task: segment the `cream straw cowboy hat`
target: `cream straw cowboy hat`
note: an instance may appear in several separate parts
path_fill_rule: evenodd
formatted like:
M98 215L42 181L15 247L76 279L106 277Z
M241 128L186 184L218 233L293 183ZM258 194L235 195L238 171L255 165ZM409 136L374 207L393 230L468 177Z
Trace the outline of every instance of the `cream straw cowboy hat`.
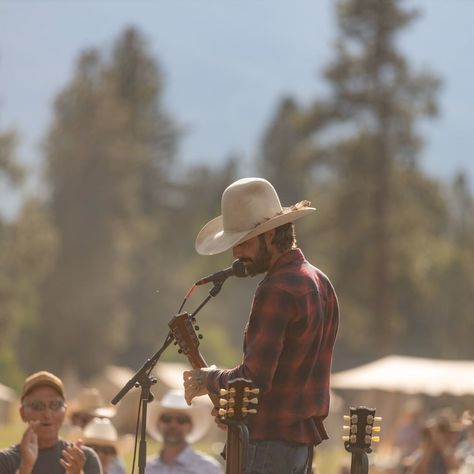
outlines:
M68 412L70 417L75 413L85 413L92 416L107 418L111 418L115 416L116 412L116 408L113 406L105 403L101 394L96 388L83 388L77 398L71 401L68 406Z
M192 443L202 438L207 432L211 426L213 419L211 415L212 407L212 403L206 398L202 397L193 399L191 406L188 406L184 397L184 391L181 389L170 389L163 397L160 401L153 401L148 405L147 422L147 430L149 435L157 441L162 441L162 436L158 429L158 421L161 415L166 412L182 413L189 416L192 422L192 428L190 432L186 437L187 443Z
M84 429L81 438L86 445L99 446L109 446L115 448L118 454L122 454L130 450L133 444L133 438L131 435L119 436L116 429L109 418L101 418L95 417Z
M278 196L272 184L266 180L261 178L252 177L237 180L225 189L222 196L221 205L222 214L209 222L201 229L196 239L195 246L198 253L204 255L211 255L223 252L262 233L300 218L316 210L310 206L310 201L302 201L289 207L282 207Z

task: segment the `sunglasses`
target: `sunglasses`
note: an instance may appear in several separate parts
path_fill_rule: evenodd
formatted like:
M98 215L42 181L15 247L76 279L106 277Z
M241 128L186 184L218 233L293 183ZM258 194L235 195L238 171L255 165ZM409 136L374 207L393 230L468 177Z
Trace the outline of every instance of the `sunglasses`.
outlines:
M115 447L111 446L96 445L92 444L87 444L87 446L93 449L96 453L100 453L106 455L116 455L117 453Z
M191 422L190 418L186 415L176 415L164 414L160 416L160 421L166 424L170 424L174 419L178 424L183 425Z
M62 400L52 400L47 403L44 402L40 400L34 400L24 405L28 407L34 411L36 411L41 412L47 410L45 409L49 409L53 411L57 411L65 407L65 402Z

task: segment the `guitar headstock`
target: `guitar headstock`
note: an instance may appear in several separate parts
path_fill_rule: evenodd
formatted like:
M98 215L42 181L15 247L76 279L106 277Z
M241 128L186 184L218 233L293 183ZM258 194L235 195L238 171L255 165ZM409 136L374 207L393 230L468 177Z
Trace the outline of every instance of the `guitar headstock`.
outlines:
M202 357L198 349L202 335L195 332L200 329L196 324L196 320L186 312L184 312L173 317L169 323L170 330L175 339L175 344L179 346L179 352L185 354L193 368L197 368L206 366L205 362Z
M380 436L374 436L373 433L377 433L381 431L380 425L374 425L375 422L380 422L383 418L375 416L376 409L360 406L356 408L350 406L350 415L344 415L344 421L349 423L349 425L344 425L343 430L349 433L342 437L345 449L350 452L356 449L360 449L368 453L372 452L371 443L380 441Z
M245 420L249 414L254 414L257 412L256 407L258 400L259 389L254 387L251 380L241 378L229 380L227 389L221 389L220 392L219 407L220 405L219 414L221 420L225 423L241 422Z

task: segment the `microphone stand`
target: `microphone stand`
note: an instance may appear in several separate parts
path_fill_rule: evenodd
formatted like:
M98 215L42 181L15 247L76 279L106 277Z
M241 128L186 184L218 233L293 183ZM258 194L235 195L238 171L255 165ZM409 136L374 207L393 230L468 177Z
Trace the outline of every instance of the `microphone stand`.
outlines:
M139 474L144 474L146 462L146 432L147 410L147 404L154 399L153 395L150 390L151 386L157 382L157 379L150 373L158 361L164 351L173 341L174 337L170 330L163 345L152 357L151 359L147 359L140 369L136 373L115 396L111 402L114 406L134 387L141 386L140 401L140 437L138 461ZM193 318L211 298L216 296L220 291L225 279L215 282L208 295L205 299L193 313L188 317Z
M190 314L190 318L193 318L207 303L211 298L217 296L217 295L221 290L225 279L219 281L213 282L213 287L209 290L209 294L197 308L194 312Z
M174 338L169 332L162 347L153 355L151 359L147 359L140 369L136 373L115 396L111 402L114 406L134 387L141 387L140 400L140 417L139 421L141 429L140 432L140 439L138 457L138 470L139 474L144 474L145 470L147 445L146 440L147 403L153 401L154 397L150 390L151 386L157 382L157 379L150 373L158 361L165 349L170 345Z

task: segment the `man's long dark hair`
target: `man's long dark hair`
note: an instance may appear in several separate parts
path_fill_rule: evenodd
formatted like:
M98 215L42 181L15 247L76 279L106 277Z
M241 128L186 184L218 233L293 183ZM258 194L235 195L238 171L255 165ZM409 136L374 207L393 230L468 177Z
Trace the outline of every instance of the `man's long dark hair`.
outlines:
M275 234L272 242L277 248L280 252L284 252L293 249L297 247L295 228L294 224L291 221L290 223L284 224L276 228L275 229Z

